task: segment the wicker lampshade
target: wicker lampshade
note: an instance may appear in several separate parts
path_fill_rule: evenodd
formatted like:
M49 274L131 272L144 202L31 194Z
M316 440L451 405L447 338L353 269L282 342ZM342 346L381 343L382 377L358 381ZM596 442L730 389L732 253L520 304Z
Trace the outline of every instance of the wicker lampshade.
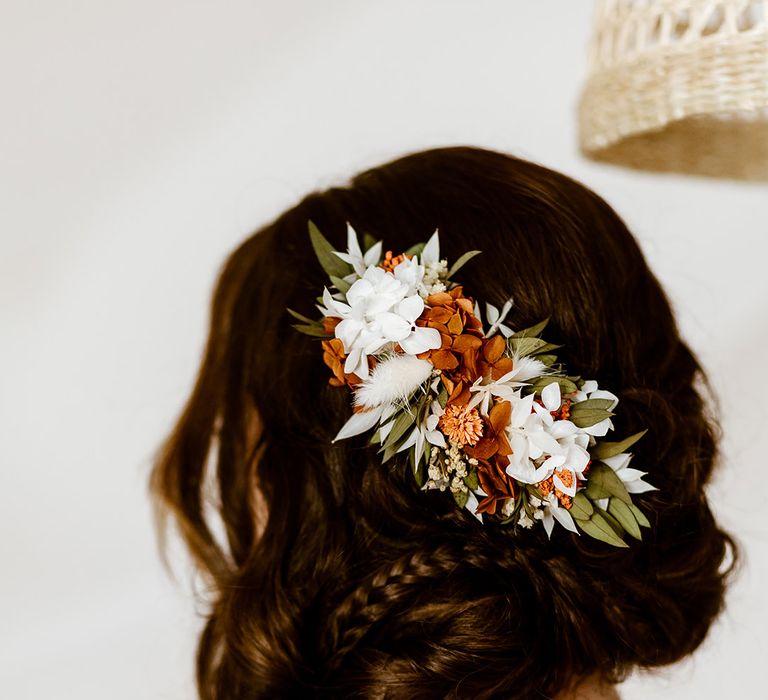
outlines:
M768 181L768 0L597 0L589 60L589 75L579 103L580 146L590 158L644 169Z

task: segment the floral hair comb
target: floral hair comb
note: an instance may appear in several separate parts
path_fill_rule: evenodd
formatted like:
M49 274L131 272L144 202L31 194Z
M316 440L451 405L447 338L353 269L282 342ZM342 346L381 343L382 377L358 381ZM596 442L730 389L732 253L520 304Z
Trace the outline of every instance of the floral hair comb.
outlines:
M611 419L619 398L591 381L568 375L553 353L559 347L540 338L548 322L515 332L504 323L513 303L509 300L499 309L486 303L484 322L479 307L451 277L480 251L465 252L451 267L441 258L438 234L398 255L383 251L383 244L365 236L365 253L352 226L348 225L348 251L335 251L312 222L308 223L312 245L331 282L317 302L323 318L316 321L290 310L299 331L322 339L323 359L332 372L330 384L352 390L353 413L333 442L372 431L371 445L379 445L383 463L404 454L420 489L449 491L458 506L467 508L482 522L493 521L530 528L539 520L550 537L556 522L571 532L580 532L615 546L626 547L625 534L641 540L641 527L650 527L647 517L633 504L631 495L655 489L641 478L646 474L629 466L632 454L625 451L645 434L644 430L616 443L601 440L613 426Z

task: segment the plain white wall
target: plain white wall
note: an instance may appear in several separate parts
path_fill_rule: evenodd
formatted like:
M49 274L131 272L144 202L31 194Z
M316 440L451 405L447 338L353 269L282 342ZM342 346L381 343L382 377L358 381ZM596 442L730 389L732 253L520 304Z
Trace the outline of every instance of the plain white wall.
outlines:
M624 216L673 299L684 332L707 366L722 397L725 434L723 470L711 490L715 511L746 547L747 565L730 595L728 608L695 658L654 677L635 676L622 687L625 698L721 698L724 694L761 695L768 619L763 593L768 555L764 523L766 414L762 360L768 340L766 250L768 187L631 172L588 163L576 151L575 103L584 74L591 8L587 2L305 0L300 2L169 0L4 0L0 5L0 319L2 324L0 410L0 692L5 698L76 699L192 698L193 651L199 622L183 566L178 586L167 580L156 555L145 483L152 454L190 390L203 342L211 284L223 257L243 237L306 193L408 150L461 142L506 150L566 172L595 188Z

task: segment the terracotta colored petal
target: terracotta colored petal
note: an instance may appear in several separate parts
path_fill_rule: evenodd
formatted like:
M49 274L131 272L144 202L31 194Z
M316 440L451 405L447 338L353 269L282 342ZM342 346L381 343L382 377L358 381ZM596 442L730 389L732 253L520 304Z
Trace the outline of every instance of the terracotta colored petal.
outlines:
M500 433L505 429L509 422L511 417L511 403L508 401L502 401L494 404L489 413L489 421L495 432Z
M336 387L340 387L345 385L345 382L336 378L337 377L333 377L329 378L328 383L332 386Z
M449 334L445 333L441 333L441 349L449 349L452 347L453 339Z
M452 315L452 311L443 306L430 309L427 313L426 318L431 322L444 324L448 322Z
M455 384L445 373L442 373L440 378L444 386L450 395L454 392Z
M341 322L341 318L328 316L329 317L324 317L322 325L323 325L323 329L326 333L331 334L334 332L336 326Z
M501 359L494 363L491 373L493 381L497 380L509 372L514 368L514 364L512 358L501 358Z
M450 337L447 326L445 324L435 323L434 324L430 323L429 327L433 328L439 331L442 335L446 335Z
M465 406L469 401L471 397L471 394L468 387L461 381L457 382L455 387L448 399L447 404L451 404L461 406Z
M439 350L432 353L430 359L434 367L441 370L448 370L455 369L459 364L455 355L448 350Z
M450 295L452 301L457 299L463 297L463 286L459 285L450 291L449 295Z
M497 449L497 445L495 439L489 436L490 437L482 437L474 447L465 446L464 451L472 457L479 459L488 459L496 453Z
M471 300L465 297L455 299L455 303L457 307L458 307L468 315L472 315L474 312L474 306Z
M509 442L505 431L500 431L497 435L498 455L505 457L509 456L513 451Z
M450 319L447 324L448 331L453 335L458 335L462 333L463 329L463 322L460 315L456 312Z
M471 350L475 350L480 348L483 342L478 338L472 335L466 334L462 334L455 338L453 342L453 349L459 352L463 353Z
M479 514L485 513L494 514L496 513L498 503L498 499L494 497L486 497L480 501L477 508L475 512Z
M506 347L505 339L500 335L495 335L483 344L483 355L485 360L490 363L496 363L502 356Z
M440 292L429 295L426 300L426 304L431 307L448 305L453 302L453 298L450 293L446 292Z

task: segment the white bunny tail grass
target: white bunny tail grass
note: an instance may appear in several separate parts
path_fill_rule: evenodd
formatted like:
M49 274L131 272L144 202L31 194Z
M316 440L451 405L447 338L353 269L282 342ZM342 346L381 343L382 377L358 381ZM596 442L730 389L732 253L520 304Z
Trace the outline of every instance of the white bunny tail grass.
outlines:
M404 401L430 377L433 367L429 361L420 359L412 355L398 354L378 363L370 375L355 391L355 405L369 407L394 404L399 401Z

